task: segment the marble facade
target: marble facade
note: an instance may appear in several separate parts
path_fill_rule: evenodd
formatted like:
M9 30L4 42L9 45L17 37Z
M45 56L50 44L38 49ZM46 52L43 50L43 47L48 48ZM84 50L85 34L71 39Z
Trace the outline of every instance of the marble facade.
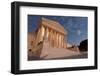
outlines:
M43 18L41 18L40 25L39 25L36 37L35 44L37 47L38 43L42 42L46 39L47 39L50 45L50 47L63 48L67 48L67 42L65 41L65 37L67 34L67 33L63 27L57 22L49 19Z

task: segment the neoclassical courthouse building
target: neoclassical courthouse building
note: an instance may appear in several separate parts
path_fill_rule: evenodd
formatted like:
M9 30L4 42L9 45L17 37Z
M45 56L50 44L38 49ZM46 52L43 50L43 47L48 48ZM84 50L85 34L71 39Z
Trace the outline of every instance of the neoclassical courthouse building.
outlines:
M33 52L38 50L35 50L39 47L36 47L40 45L41 43L43 48L43 45L44 47L43 43L46 42L48 43L48 47L57 48L61 48L66 49L68 45L67 44L67 40L65 39L65 35L66 37L68 33L60 23L56 21L45 18L42 17L39 23L39 25L35 32L31 33L28 34L28 49L29 51L33 51Z

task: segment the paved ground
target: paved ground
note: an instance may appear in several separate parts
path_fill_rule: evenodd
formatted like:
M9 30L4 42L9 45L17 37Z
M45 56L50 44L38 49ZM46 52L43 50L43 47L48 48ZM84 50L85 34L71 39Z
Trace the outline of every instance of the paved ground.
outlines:
M51 58L45 58L45 60L49 60L62 59L79 59L83 58L81 59L87 58L88 58L88 57L87 53L82 53L78 55L68 56L63 57ZM31 55L30 60L44 60L44 58L36 57L32 56Z
M40 58L47 59L59 58L72 56L75 55L80 55L80 53L76 51L72 51L67 49L62 48L58 48L50 47L49 46L47 42L43 44L43 47L41 53Z
M80 55L80 53L79 52L75 52L67 49L59 48L51 48L47 49L43 49L41 54L40 57L44 59L58 58L67 57L75 55Z
M28 57L29 59L27 60L42 60L40 59L44 60L42 59L48 59L46 60L51 59L72 59L83 58L87 58L87 53L81 53L77 51L73 51L68 49L60 48L56 48L50 47L48 43L47 42L43 44L43 48L41 50L39 49L41 52L39 56L31 55L32 56Z

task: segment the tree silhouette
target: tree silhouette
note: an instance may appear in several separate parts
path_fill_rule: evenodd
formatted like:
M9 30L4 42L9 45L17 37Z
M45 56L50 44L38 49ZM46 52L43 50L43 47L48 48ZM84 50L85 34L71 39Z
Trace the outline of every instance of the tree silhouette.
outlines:
M79 48L80 52L84 52L88 51L88 39L85 40L81 42L80 43Z

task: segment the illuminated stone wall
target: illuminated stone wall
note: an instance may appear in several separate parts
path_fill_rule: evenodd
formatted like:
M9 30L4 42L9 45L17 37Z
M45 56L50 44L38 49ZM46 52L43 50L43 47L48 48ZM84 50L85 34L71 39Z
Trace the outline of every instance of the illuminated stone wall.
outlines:
M35 44L38 45L38 43L43 42L45 38L46 39L47 39L50 45L50 47L62 48L66 48L67 46L67 44L65 40L65 35L66 37L67 33L61 25L55 21L43 18L41 20L40 26L39 26L36 38L36 40Z

